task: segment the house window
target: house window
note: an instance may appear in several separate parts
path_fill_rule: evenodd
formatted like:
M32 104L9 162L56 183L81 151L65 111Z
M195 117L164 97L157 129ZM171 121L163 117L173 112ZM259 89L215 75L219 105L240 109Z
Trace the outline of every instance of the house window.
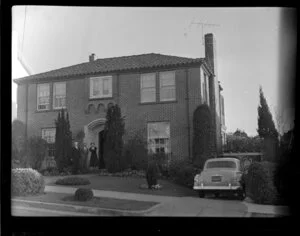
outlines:
M172 72L163 72L159 73L160 83L160 101L172 101L176 99L176 95L175 78L175 73L174 71Z
M37 110L48 110L50 107L50 85L48 84L38 84L37 87Z
M55 140L56 128L45 128L47 129L42 129L42 138L47 141L48 145L48 156L53 157L51 156L55 156Z
M101 98L112 97L112 76L104 76L102 77L94 77L90 78L90 98Z
M151 154L157 154L162 153L167 154L171 153L170 146L170 124L167 122L157 122L155 123L148 123L148 152Z
M65 82L59 83L54 83L53 90L53 107L54 109L65 108L66 106L66 84Z
M208 105L209 105L209 84L208 77L204 72L204 81L205 95L205 100Z
M142 103L149 102L155 102L156 100L156 78L155 73L151 73L153 74L142 74L141 77L141 101Z

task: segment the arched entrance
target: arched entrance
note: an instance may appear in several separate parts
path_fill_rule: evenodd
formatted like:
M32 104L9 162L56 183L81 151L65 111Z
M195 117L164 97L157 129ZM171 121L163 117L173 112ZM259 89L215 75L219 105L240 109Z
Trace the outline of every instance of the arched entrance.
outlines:
M207 158L209 158L212 152L213 144L213 140L212 131L213 133L212 117L210 109L207 104L206 106L206 104L200 106L194 111L193 118L193 159L194 163L200 166L202 166Z
M105 121L107 119L103 118L99 118L99 119L94 120L86 125L84 127L85 136L84 141L88 146L89 147L91 142L95 143L95 145L97 148L98 152L97 154L101 164L99 167L102 168L104 168L105 164L104 165L103 148L104 138L103 133Z

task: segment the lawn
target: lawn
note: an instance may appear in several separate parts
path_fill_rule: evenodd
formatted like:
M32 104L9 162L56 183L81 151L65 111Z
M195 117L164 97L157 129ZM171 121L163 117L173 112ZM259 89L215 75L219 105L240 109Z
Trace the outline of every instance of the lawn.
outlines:
M146 184L146 179L142 178L124 177L115 177L95 175L82 175L79 177L88 178L92 184L87 185L79 186L85 188L89 188L101 190L114 191L136 193L149 194L153 195L170 196L180 197L187 196L196 197L198 196L197 192L190 188L178 185L169 181L165 180L158 180L158 184L162 185L162 189L160 190L141 189L139 185ZM44 177L46 178L47 185L55 185L55 177ZM54 180L51 182L51 178Z
M49 203L68 204L82 206L110 209L124 210L133 211L146 210L159 203L154 202L144 202L132 200L115 199L111 198L94 197L92 200L86 202L76 201L74 200L74 196L69 194L57 193L48 193L40 195L30 196L14 197L14 199L33 201L45 202Z

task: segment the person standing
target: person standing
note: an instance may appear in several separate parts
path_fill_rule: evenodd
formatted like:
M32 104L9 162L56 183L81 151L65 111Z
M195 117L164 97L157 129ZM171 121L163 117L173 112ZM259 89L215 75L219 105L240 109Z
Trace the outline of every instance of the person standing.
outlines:
M89 166L88 163L88 157L89 151L87 147L87 144L85 143L83 144L82 153L82 168L83 170L87 170Z
M72 149L72 159L71 159L73 164L73 168L72 169L73 174L78 174L78 172L80 164L81 154L79 148L77 140L76 142L75 140L74 145Z
M94 168L97 167L98 161L97 152L97 148L94 143L91 143L91 148L90 146L89 150L91 153L90 163L90 167Z

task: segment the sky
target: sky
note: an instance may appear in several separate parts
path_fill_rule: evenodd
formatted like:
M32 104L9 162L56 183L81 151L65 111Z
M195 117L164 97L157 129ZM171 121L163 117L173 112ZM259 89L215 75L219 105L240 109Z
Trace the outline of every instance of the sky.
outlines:
M12 10L13 31L19 36L16 45L34 74L80 63L87 62L90 54L95 53L97 58L114 57L147 53L156 53L195 58L204 57L203 33L213 33L216 39L218 79L222 84L225 107L225 121L228 132L233 132L238 128L243 130L249 135L257 135L257 109L259 102L259 85L261 85L274 119L274 110L277 106L278 95L279 37L280 8L146 8L138 7L132 8L118 7L73 7L31 6L15 6ZM12 101L16 101L16 84L12 85ZM13 78L21 77L16 66L13 66ZM201 27L190 22L199 22L214 25Z

